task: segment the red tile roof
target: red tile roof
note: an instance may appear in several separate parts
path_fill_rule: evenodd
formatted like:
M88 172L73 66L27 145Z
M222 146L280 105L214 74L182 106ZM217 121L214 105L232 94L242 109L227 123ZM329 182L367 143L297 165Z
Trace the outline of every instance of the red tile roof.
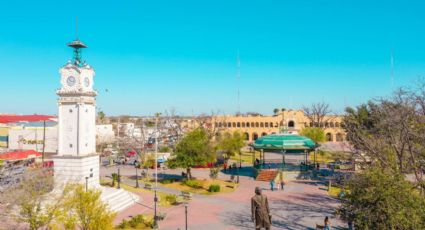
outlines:
M44 115L0 115L0 123L7 123L26 122L30 122L47 121L53 119L51 118L55 118L54 116Z
M43 155L38 152L33 150L27 150L25 151L12 152L1 154L0 155L0 159L7 160L22 160L30 158L35 158L40 157Z

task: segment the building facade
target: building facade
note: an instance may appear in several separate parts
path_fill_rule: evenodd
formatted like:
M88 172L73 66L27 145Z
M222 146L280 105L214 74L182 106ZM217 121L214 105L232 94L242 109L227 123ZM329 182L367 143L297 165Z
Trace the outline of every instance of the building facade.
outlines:
M229 115L225 116L215 116L212 120L212 127L221 132L230 131L228 132L239 131L245 134L245 140L250 142L254 141L260 137L285 131L286 132L297 134L304 128L309 127L322 127L326 136L326 141L331 142L341 142L346 140L346 135L342 127L342 116L334 115L325 116L322 122L319 124L312 122L309 119L305 114L303 110L284 110L275 115L269 116L258 115L234 116Z

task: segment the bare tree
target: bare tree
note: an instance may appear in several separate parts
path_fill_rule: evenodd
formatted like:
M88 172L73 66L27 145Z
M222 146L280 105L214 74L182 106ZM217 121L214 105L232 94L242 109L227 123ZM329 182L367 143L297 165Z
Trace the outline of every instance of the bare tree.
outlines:
M391 98L378 99L360 106L355 109L347 108L347 115L344 119L344 129L346 130L348 139L363 159L371 161L372 165L381 167L399 173L414 175L417 185L425 189L425 180L424 176L425 170L425 125L425 107L423 103L425 100L425 83L418 89L401 89L395 92Z
M304 114L313 125L315 127L321 127L321 123L322 125L326 122L328 122L333 118L329 115L331 115L331 110L329 104L328 104L324 102L317 102L319 103L314 103L309 107L303 106Z

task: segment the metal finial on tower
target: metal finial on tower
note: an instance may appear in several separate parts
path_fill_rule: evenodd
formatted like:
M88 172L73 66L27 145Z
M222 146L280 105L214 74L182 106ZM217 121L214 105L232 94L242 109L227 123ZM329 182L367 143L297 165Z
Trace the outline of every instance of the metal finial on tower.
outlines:
M73 48L74 49L74 53L73 60L72 59L73 64L77 66L81 66L83 65L81 53L81 49L86 48L88 48L85 44L78 39L78 16L76 19L76 39L73 41L67 44L68 46Z

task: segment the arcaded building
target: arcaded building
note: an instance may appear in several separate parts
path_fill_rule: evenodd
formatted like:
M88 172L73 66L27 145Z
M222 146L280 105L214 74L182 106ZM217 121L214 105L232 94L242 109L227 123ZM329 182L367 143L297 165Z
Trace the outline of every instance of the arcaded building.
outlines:
M346 135L342 127L342 116L334 115L325 116L320 123L310 121L308 117L305 115L303 110L285 110L271 116L255 115L242 115L236 116L232 115L216 116L213 119L213 127L222 132L228 131L232 132L238 130L244 133L246 140L250 142L253 141L262 136L273 134L285 131L287 132L296 134L306 127L319 127L323 128L328 142L340 142L345 141Z

